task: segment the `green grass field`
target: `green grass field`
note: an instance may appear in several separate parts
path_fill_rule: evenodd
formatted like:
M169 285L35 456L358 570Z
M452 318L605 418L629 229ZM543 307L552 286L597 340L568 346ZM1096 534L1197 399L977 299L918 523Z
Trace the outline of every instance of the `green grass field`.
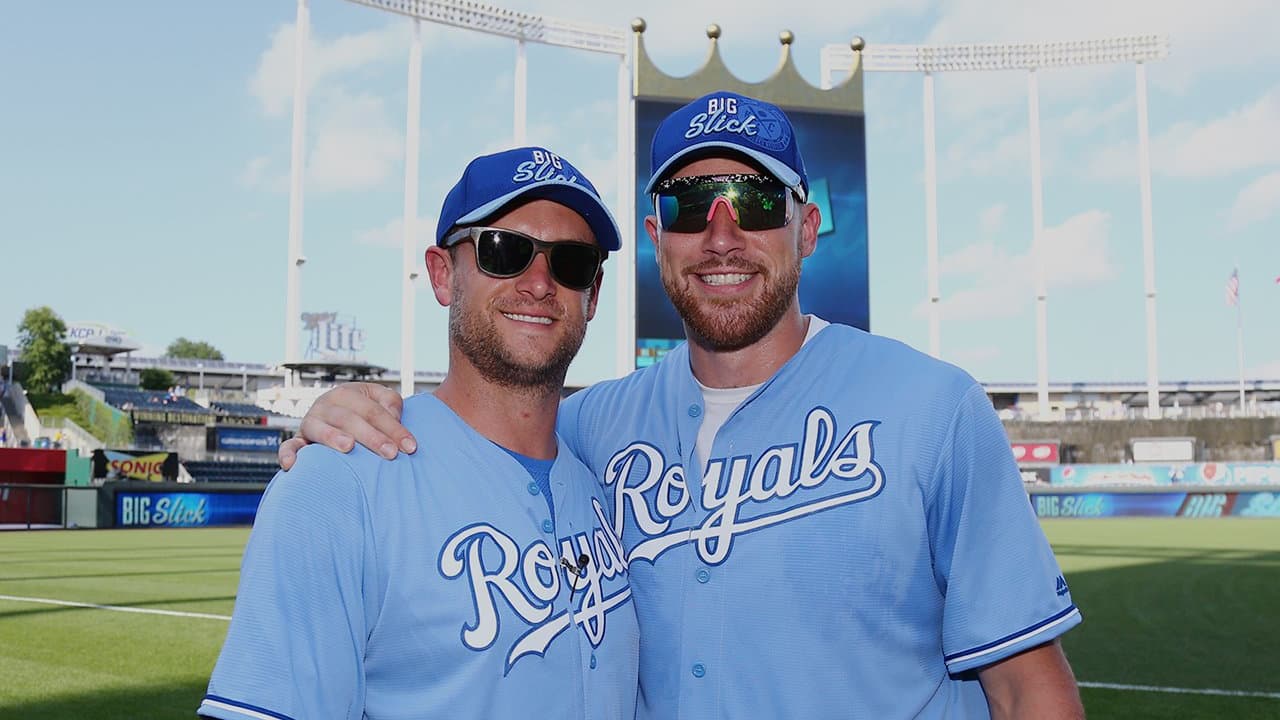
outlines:
M1088 687L1094 683L1278 694L1280 686L1280 520L1109 519L1045 521L1045 527L1087 621L1066 636L1064 644L1079 679L1090 718L1228 718L1242 720L1280 717L1280 698L1158 692ZM96 718L102 720L193 718L226 629L224 619L129 613L0 599L0 719ZM0 595L217 615L230 615L246 529L193 529L181 530L0 532Z

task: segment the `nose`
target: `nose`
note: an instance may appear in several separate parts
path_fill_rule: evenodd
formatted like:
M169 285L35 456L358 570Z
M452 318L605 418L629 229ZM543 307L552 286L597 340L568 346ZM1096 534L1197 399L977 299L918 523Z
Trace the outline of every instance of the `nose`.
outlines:
M707 220L710 224L714 219L717 209L722 206L726 209L730 218L735 225L739 222L737 210L723 195L715 198L708 212Z
M551 275L547 253L538 253L534 258L530 266L518 277L516 286L518 291L539 300L555 294L556 283Z
M726 255L745 248L745 240L738 224L738 213L731 203L724 197L716 197L708 213L708 224L702 235L703 251L715 255ZM726 212L716 212L721 205L726 208Z

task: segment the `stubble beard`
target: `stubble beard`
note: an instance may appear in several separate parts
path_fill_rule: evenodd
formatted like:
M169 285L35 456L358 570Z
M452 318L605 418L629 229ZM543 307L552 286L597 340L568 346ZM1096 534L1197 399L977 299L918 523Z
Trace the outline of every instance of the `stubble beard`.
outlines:
M519 358L499 332L491 312L498 312L497 302L490 301L487 312L472 311L468 301L456 301L450 306L449 333L451 342L467 359L485 380L520 393L542 394L550 392L560 393L570 364L580 348L585 335L585 322L573 323L566 319L562 308L553 314L566 329L561 339L546 358L530 360ZM505 312L519 312L519 308L504 307Z
M677 311L688 327L689 340L714 351L734 351L750 346L765 337L780 321L796 296L802 264L798 257L793 266L784 267L781 275L770 278L760 266L738 258L732 258L714 264L718 269L727 266L749 272L757 272L765 285L761 294L747 301L697 297L689 285L677 282L698 271L698 266L693 266L677 277L668 277L667 273L660 273L663 285Z

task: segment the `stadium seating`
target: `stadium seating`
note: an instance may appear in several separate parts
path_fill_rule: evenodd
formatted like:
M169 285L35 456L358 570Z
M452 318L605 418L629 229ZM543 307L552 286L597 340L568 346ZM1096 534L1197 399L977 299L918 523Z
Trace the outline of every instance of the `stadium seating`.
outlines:
M225 462L201 461L184 461L183 465L195 482L224 482L265 483L270 481L279 468L275 463Z
M164 391L152 391L116 386L100 386L106 403L122 410L147 409L201 413L209 413L207 409L185 397L172 395Z
M246 403L215 402L210 402L210 409L220 413L237 416L250 416L254 417L263 416L280 416L279 414L258 406Z

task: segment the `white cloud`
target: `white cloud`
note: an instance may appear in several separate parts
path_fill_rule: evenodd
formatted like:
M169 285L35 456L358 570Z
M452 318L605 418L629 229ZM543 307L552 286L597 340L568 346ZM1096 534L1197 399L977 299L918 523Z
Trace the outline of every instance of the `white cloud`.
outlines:
M253 157L246 165L239 176L238 181L241 186L251 189L267 189L276 191L287 188L287 179L277 174L273 174L271 170L271 161L267 155Z
M403 217L397 217L387 221L384 225L359 231L354 238L357 244L376 247L400 249L403 247L404 233ZM434 242L434 236L437 219L433 217L419 217L414 228L414 242L424 250Z
M1150 153L1153 173L1176 178L1212 178L1226 176L1237 172L1280 164L1280 85L1267 91L1255 101L1243 107L1233 109L1202 124L1183 122L1176 124L1152 138ZM1089 176L1099 179L1113 180L1137 177L1136 140L1102 146L1085 163Z
M1154 165L1164 174L1176 177L1216 177L1236 172L1280 163L1280 86L1272 88L1254 103L1199 126L1189 123L1178 123L1154 140L1152 151Z
M939 161L939 175L946 179L959 180L973 176L986 177L1020 173L1026 175L1030 170L1030 155L1029 136L1027 130L1019 130L996 139L976 132L964 136L947 147ZM1042 146L1042 172L1047 172L1043 159L1045 155Z
M973 284L952 294L944 291L941 306L941 315L948 320L1012 317L1025 310L1032 301L1036 275L1035 259L1029 247L1022 254L1010 254L987 240L967 246L941 258L940 271L947 275L973 276ZM1071 217L1062 224L1044 229L1046 284L1049 289L1088 286L1111 278L1116 272L1109 256L1110 215L1100 210L1090 210ZM924 316L928 309L923 302L915 310L916 316Z
M1132 97L1125 98L1109 106L1099 109L1088 106L1077 107L1067 114L1061 121L1061 128L1069 134L1078 135L1088 135L1099 129L1107 127L1119 122L1122 118L1132 120L1135 113L1135 103ZM1134 127L1136 133L1136 123Z
M409 39L408 26L402 22L394 22L380 29L340 36L332 40L317 38L313 26L304 54L308 93L324 80L360 69L373 64L406 58ZM294 86L296 27L291 23L280 26L272 36L270 45L260 57L258 66L250 80L250 93L259 100L263 112L269 116L282 116L291 110ZM434 26L429 23L425 23L424 30Z
M1003 203L999 203L982 210L979 216L979 221L981 233L985 236L989 236L998 232L1003 228L1007 211L1007 205Z
M401 167L403 159L403 132L393 126L384 99L370 95L349 95L344 91L337 90L327 93L320 105L313 144L307 161L308 187L320 191L362 190L379 186Z
M1227 226L1233 230L1238 230L1267 218L1280 212L1280 170L1258 178L1241 190L1237 195L1227 215Z

